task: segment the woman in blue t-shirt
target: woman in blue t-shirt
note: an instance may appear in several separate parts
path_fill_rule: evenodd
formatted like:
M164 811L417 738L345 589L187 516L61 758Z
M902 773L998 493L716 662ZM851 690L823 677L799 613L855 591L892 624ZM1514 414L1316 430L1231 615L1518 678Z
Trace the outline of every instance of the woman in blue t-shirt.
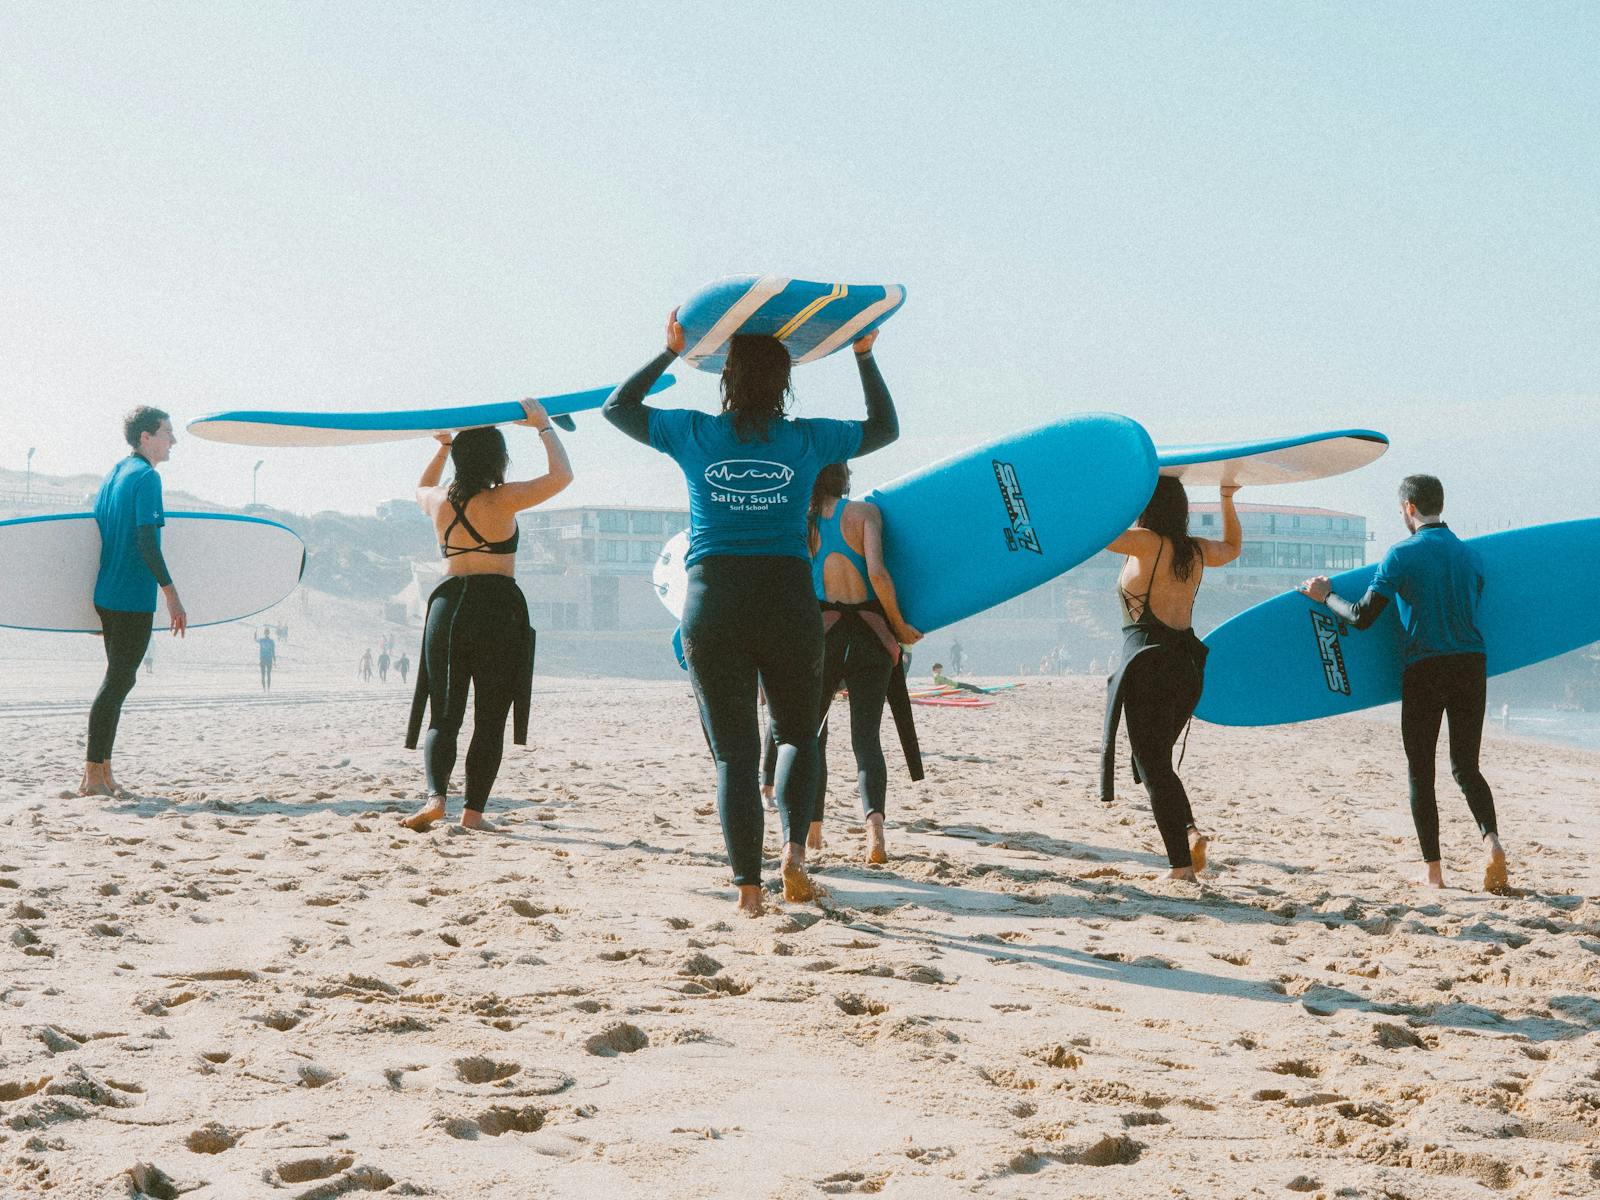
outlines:
M853 343L868 412L865 422L784 416L791 393L789 352L779 340L764 336L734 335L721 376L722 412L714 416L691 410L650 408L643 403L650 387L685 348L685 335L674 310L667 324L667 348L613 393L603 410L607 420L630 436L676 459L689 489L688 593L681 623L683 650L717 768L719 810L742 913L761 913L762 812L759 794L761 743L757 710L757 678L763 680L779 745L776 787L784 831L782 862L785 898L808 901L815 895L805 869L805 843L818 767L817 736L823 642L821 614L812 584L807 512L814 480L821 467L882 448L899 436L894 406L871 353L876 332Z

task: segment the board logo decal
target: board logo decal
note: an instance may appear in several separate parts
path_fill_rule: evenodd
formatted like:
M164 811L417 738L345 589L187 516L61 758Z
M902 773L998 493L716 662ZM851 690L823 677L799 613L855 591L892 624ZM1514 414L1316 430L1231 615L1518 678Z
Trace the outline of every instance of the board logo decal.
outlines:
M1351 692L1350 682L1343 657L1340 637L1345 629L1344 623L1324 612L1314 610L1310 613L1318 650L1328 689L1332 692L1349 696Z
M723 460L708 466L703 473L707 484L747 494L758 494L780 490L788 485L794 476L793 470L784 464L763 460Z
M1014 552L1022 548L1042 556L1042 550L1037 534L1032 525L1017 473L1012 465L996 459L992 463L1003 503L1011 524L1010 528L1003 531L1008 549Z

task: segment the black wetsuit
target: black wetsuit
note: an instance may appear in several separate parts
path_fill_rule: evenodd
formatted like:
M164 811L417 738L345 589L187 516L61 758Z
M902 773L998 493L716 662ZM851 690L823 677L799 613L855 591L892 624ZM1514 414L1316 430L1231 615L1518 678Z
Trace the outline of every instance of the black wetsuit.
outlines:
M153 609L133 611L121 608L107 608L96 602L95 609L100 621L107 666L103 681L92 702L88 721L86 762L102 763L111 759L123 704L137 681L137 671L148 650L154 619ZM132 527L133 544L139 561L156 587L165 587L173 583L160 548L159 525L146 523ZM115 521L100 522L101 498L97 498L97 521L101 526L102 537L120 537L124 532ZM114 486L118 471L113 471L106 486ZM144 460L135 454L130 459Z
M1157 618L1149 605L1164 543L1163 539L1152 568L1150 585L1141 598L1120 590L1126 619L1121 663L1109 680L1104 735L1101 800L1108 803L1114 799L1116 732L1120 714L1125 716L1136 781L1143 782L1172 868L1192 867L1187 832L1196 825L1187 792L1172 762L1174 746L1197 706L1202 691L1206 649L1191 628L1175 629Z
M471 686L474 727L466 758L465 808L482 813L501 764L507 715L515 708L514 741L525 744L534 645L524 594L511 576L495 574L449 576L430 594L407 746L415 748L423 704L431 710L423 752L429 795L446 795L457 756L457 740ZM441 555L449 559L466 553L515 554L519 530L501 542L491 542L479 535L467 519L463 507L452 502L456 515L441 542ZM479 544L463 548L448 545L449 534L458 524Z

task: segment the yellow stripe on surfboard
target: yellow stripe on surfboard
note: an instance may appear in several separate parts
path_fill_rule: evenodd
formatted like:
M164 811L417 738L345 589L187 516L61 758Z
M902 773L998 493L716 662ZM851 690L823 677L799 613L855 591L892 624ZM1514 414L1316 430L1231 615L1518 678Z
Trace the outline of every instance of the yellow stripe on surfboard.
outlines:
M776 332L775 337L781 341L786 339L813 317L824 307L847 294L848 288L843 284L834 284L829 294L818 298L801 310Z

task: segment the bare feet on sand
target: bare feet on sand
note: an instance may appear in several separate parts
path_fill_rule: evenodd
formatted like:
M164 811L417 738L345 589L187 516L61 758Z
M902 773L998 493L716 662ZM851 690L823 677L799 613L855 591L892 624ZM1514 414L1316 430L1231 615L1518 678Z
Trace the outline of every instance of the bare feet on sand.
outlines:
M424 832L445 816L445 797L441 795L432 795L421 809L400 821L403 827L418 832Z
M809 824L806 846L808 852L819 851L824 848L823 831L823 821L814 821Z
M884 814L873 812L867 819L867 846L866 863L871 864L886 864L888 860L886 851L884 831Z
M1442 859L1424 863L1425 870L1414 877L1414 882L1433 889L1442 889L1446 886L1442 875Z
M804 849L793 843L787 843L784 848L782 858L782 873L785 901L801 903L814 901L817 896L805 868Z
M110 762L99 763L85 762L83 775L78 791L78 796L103 796L111 798L126 798L127 792L112 777Z
M1188 839L1193 869L1195 873L1206 870L1209 838L1192 826L1188 831Z
M763 891L759 886L739 885L738 910L742 916L753 918L761 916L764 912Z
M469 809L463 811L460 821L463 828L480 832L499 832L499 826L485 819L482 813Z
M761 790L763 801L763 806L768 811L777 811L777 807L775 799L775 786L771 784L763 784Z
M1485 891L1494 894L1503 894L1510 889L1506 856L1497 836L1490 833L1484 839L1488 855L1484 869L1483 886Z
M1169 873L1168 878L1171 880L1193 882L1198 882L1194 867L1187 867L1183 868L1173 867Z

